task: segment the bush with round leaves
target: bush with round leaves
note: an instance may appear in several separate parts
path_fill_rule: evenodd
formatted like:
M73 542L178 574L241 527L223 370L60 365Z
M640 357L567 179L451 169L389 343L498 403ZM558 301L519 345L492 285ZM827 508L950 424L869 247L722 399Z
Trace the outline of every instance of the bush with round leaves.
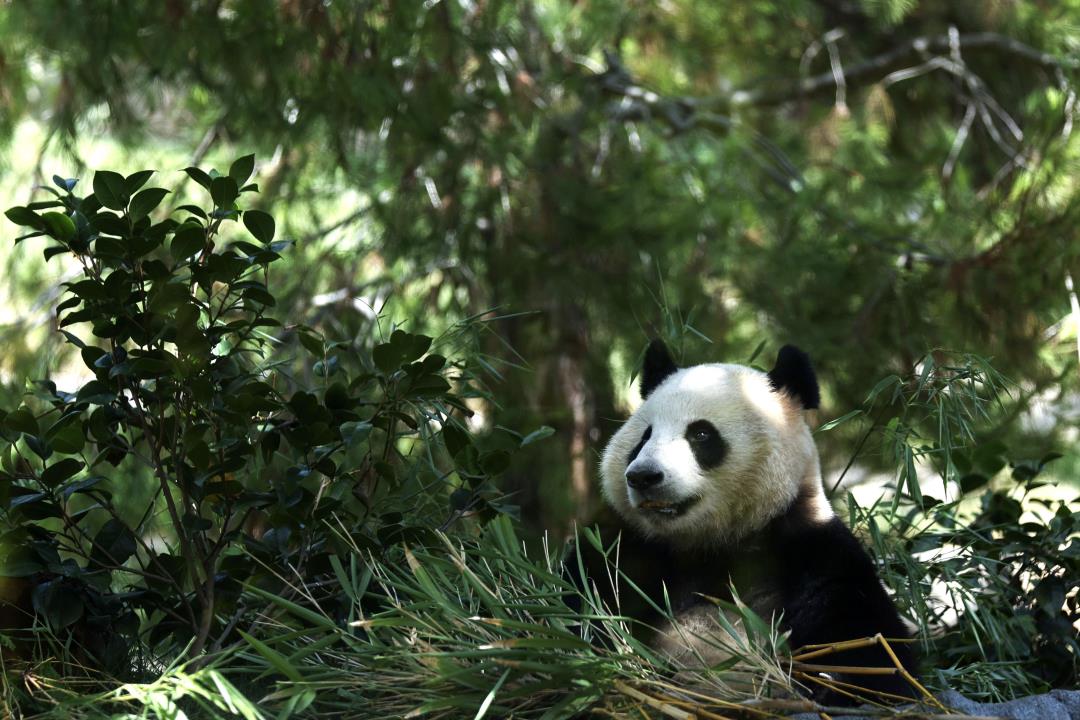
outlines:
M244 205L259 188L250 182L255 158L246 155L223 173L186 168L194 190L206 203L161 205L176 194L149 185L154 173L94 173L91 194L81 195L78 180L56 177L46 200L6 211L8 219L30 231L17 239L47 237L46 258L67 261L75 271L56 309L58 329L89 373L80 387L61 388L48 379L33 384L22 405L0 410L0 630L21 654L39 653L43 637L69 644L68 658L116 672L133 667L133 648L153 659L198 655L223 647L249 627L260 608L252 606L244 586L287 595L291 577L302 577L309 589L334 576L333 559L358 546L376 555L401 541L424 542L435 525L444 527L463 515L489 519L501 510L492 480L526 438L500 429L480 439L467 431L465 397L480 392L466 362L433 353L433 338L396 329L378 343L332 342L305 325L285 325L276 317L268 270L291 245L279 237L271 214ZM316 387L303 387L291 370L310 362ZM447 347L471 333L459 325L441 339Z

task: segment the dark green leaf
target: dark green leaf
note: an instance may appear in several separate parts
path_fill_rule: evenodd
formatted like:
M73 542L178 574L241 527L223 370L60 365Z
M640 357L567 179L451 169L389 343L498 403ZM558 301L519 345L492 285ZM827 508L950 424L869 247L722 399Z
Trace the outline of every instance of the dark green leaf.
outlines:
M10 503L12 510L17 509L19 514L24 518L32 520L42 520L62 517L62 514L56 504L46 499L42 493L33 493L13 498Z
M77 402L99 405L107 405L116 399L116 393L103 382L95 380L84 385L77 393Z
M21 507L39 502L46 499L45 493L41 492L35 492L31 491L27 492L25 488L17 488L24 491L12 498L9 504L11 508Z
M195 215L204 220L208 219L207 213L202 209L194 205L186 204L178 207L175 211L184 211Z
M85 445L85 437L80 423L75 423L64 426L52 433L52 428L46 435L48 441L55 451L60 453L69 454L79 453Z
M39 432L38 424L32 412L24 406L8 414L3 421L3 425L8 429L12 431L25 433L32 436L36 436Z
M188 301L190 297L190 290L187 285L176 282L171 282L155 286L151 292L148 310L154 313L165 313L180 306Z
M438 375L426 375L418 378L409 384L407 392L410 396L421 397L431 397L443 394L449 391L450 387L449 383L442 377Z
M376 345L372 353L373 359L377 367L385 374L389 374L403 366L421 357L431 345L432 338L421 335L414 335L400 330L396 330L391 335L390 342Z
M18 543L6 538L0 546L0 578L27 577L35 574L45 569L40 557L33 547L26 543ZM36 493L35 496L42 497L40 493Z
M109 297L106 291L103 283L93 279L86 279L69 285L68 288L73 294L83 299L94 300L104 300Z
M184 225L175 233L170 246L170 251L175 261L181 261L193 256L206 247L206 232L200 225Z
M263 243L268 244L273 240L276 230L276 226L274 218L268 213L258 210L249 210L244 212L243 217L243 222L245 226L254 237Z
M93 369L97 368L101 358L107 355L106 351L96 346L85 346L80 353L81 357L88 368Z
M60 331L67 339L68 343L72 344L81 349L88 347L82 340L75 335L65 330ZM72 297L60 304L57 308L58 313L62 311L78 305L81 300L77 297Z
M77 593L66 587L64 579L54 579L42 583L36 586L32 593L32 604L36 613L44 619L52 630L58 630L70 626L82 617L84 610L81 596Z
M457 455L460 451L472 444L468 433L452 423L447 423L443 428L441 435L448 451L452 457Z
M243 186L251 176L254 169L255 157L253 153L242 157L233 162L229 170L228 174L234 181L237 187Z
M130 216L133 220L137 220L147 216L152 211L157 207L168 192L167 190L159 188L152 188L141 191L132 198L129 212Z
M242 298L254 301L266 306L274 306L277 302L273 295L263 288L252 287L244 290L242 294Z
M117 173L109 171L96 171L93 180L93 188L95 196L102 206L114 210L121 211L125 209L129 196L126 191L124 178Z
M1047 464L1063 457L1064 457L1061 453L1055 452L1050 452L1043 456L1039 461L1038 466L1041 471Z
M26 435L23 440L31 450L43 460L47 460L52 454L52 449L44 439L37 436Z
M385 374L390 374L400 366L401 360L400 356L392 345L387 343L377 345L373 348L372 355L373 360L377 368Z
M103 525L94 539L91 559L98 563L109 567L122 564L136 552L136 540L131 530L116 518L112 518Z
M113 235L117 237L126 237L130 235L130 229L124 219L111 213L103 212L95 215L91 220L92 225L99 233L104 234ZM103 251L103 247L99 241L97 248L99 253Z
M138 171L130 175L125 179L124 188L127 195L130 196L137 192L152 176L155 171L151 170Z
M420 335L413 335L399 330L392 334L391 341L393 344L402 346L403 357L407 363L420 358L430 348L432 341L431 337Z
M212 180L210 188L211 196L216 206L220 208L229 208L239 195L238 186L234 179L228 176L218 176Z
M489 475L496 475L506 470L510 465L511 454L502 450L483 454L480 459L481 466L484 472Z
M70 478L82 470L85 466L83 462L72 458L67 458L53 464L46 468L41 474L40 478L42 483L51 488L57 486Z
M21 226L31 227L41 231L45 230L46 226L43 220L37 213L30 209L25 207L14 207L9 209L5 213L6 217L12 222Z
M206 189L210 191L212 180L211 176L202 170L196 167L185 168L185 173L193 180Z
M305 349L314 356L320 358L324 356L325 352L324 343L322 339L301 330L298 334L298 338Z

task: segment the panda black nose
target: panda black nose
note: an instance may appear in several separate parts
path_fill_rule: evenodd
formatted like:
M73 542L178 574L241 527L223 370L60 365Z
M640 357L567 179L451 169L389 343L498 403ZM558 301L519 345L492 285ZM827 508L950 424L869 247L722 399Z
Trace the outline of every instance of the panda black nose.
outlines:
M632 488L641 490L649 488L658 484L663 480L664 476L662 472L651 469L643 469L639 470L627 471L625 476L628 484Z

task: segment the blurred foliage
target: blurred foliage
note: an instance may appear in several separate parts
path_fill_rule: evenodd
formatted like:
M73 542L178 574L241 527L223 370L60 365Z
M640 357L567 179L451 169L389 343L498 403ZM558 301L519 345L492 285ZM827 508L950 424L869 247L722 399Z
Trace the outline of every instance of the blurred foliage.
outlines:
M87 153L131 159L155 153L154 166L178 168L227 155L237 144L270 159L255 169L265 203L301 241L279 293L299 321L337 338L364 338L388 297L398 317L422 317L431 334L490 307L513 313L498 329L531 368L503 385L499 404L483 407L488 425L549 425L560 431L540 462L514 464L506 479L532 523L551 528L588 513L595 453L621 413L627 367L647 336L662 330L655 300L693 313L695 329L715 342L700 359L745 358L760 341L800 343L816 358L833 408L852 407L882 374L909 371L929 346L977 350L1021 385L1017 413L1033 400L1065 396L1076 388L1075 324L1066 283L1077 271L1075 92L1078 3L920 3L912 1L596 2L533 1L333 3L311 0L131 3L46 0L0 7L0 132L7 136L33 118L45 131L14 153L40 152L27 168L43 182L59 160L80 171ZM35 354L29 349L5 359L4 375L17 391ZM1035 427L1045 449L1074 419L1068 415ZM27 313L6 328L20 346L35 323ZM485 340L486 353L502 354L501 339ZM844 451L830 444L825 458L839 463ZM102 136L121 143L110 151L94 144Z

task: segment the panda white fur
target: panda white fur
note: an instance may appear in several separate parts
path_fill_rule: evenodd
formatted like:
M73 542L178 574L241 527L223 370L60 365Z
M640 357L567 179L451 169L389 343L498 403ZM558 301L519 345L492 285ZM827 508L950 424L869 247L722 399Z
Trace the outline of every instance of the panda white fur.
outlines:
M654 340L646 352L641 381L643 403L611 439L602 457L602 492L614 515L598 523L605 545L619 538L619 570L662 608L666 594L679 622L695 632L709 631L702 618L715 617L718 610L709 598L731 599L730 586L763 619L777 618L790 635L790 647L868 637L877 634L896 639L909 634L879 581L869 556L832 510L823 492L818 454L804 414L820 403L817 381L807 355L790 345L782 348L770 373L732 364L707 364L678 369L663 343ZM687 636L667 629L651 604L626 589L619 596L621 612L637 619L653 644L678 658ZM881 648L870 647L819 657L814 663L866 667L893 666ZM913 690L899 676L830 674L837 680L908 697ZM613 596L599 553L582 551L586 572L603 595ZM906 668L914 673L914 659L905 644L893 646ZM844 702L845 696L821 693L828 702ZM699 650L687 646L683 655L701 657Z

